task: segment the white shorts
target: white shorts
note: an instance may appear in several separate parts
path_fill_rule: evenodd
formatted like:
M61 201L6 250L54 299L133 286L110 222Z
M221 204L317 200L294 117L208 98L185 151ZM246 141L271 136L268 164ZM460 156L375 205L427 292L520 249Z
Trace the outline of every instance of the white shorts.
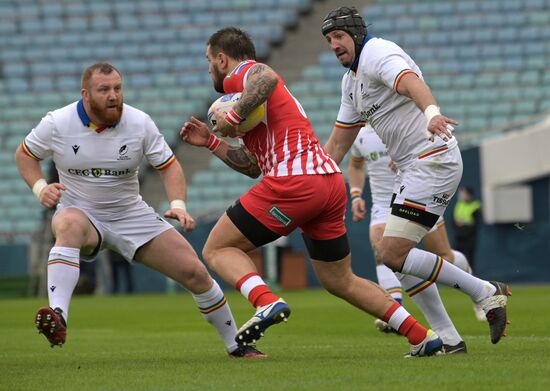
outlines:
M375 225L386 224L388 215L390 211L389 207L389 203L386 205L382 205L375 203L371 206L370 217L370 223L369 228Z
M441 154L416 160L409 166L399 171L394 190L396 197L393 204L392 214L425 225L432 227L436 225L437 216L442 216L447 206L457 189L462 176L463 166L459 148L455 147ZM426 220L431 220L431 224L425 224ZM399 204L404 208L395 208Z
M373 204L371 208L370 223L369 227L377 225L386 224L387 222L388 216L390 212L390 208L385 205L383 206L379 204ZM439 217L435 225L430 229L429 233L436 231L438 227L444 224L444 220L443 216L439 216Z
M173 226L166 221L157 214L154 209L142 200L139 203L116 213L108 215L104 213L98 214L92 210L75 205L69 205L65 206L60 204L57 209L56 213L65 208L75 208L81 210L88 218L100 234L100 245L93 255L87 256L81 255L81 259L87 261L93 260L99 251L103 249L110 249L119 253L129 262L133 262L136 251L142 246Z

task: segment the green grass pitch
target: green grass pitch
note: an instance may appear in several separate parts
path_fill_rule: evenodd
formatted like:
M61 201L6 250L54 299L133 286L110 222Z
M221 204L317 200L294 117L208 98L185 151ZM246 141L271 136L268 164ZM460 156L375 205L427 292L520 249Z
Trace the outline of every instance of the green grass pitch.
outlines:
M33 323L35 310L46 303L45 299L0 299L2 314L0 321L0 391L50 390L54 391L163 390L384 390L412 389L425 390L550 390L550 286L512 286L513 295L508 305L511 322L506 337L497 346L490 343L487 324L475 320L469 298L451 289L440 289L450 315L468 345L468 355L407 359L402 357L409 346L403 337L381 334L374 329L372 318L323 291L282 292L294 311L289 322L271 327L257 347L271 356L266 359L244 360L229 359L213 330L197 312L190 295L155 296L77 297L72 301L67 344L62 348L50 348L44 337L36 333ZM229 292L228 297L238 322L242 323L252 315L252 309L240 295ZM408 298L405 304L414 315L420 314Z

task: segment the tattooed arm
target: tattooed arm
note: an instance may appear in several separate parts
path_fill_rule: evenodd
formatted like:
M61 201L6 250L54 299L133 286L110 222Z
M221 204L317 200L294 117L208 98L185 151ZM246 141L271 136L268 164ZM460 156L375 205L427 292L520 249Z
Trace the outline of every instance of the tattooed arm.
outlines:
M221 160L232 169L253 178L260 177L261 171L257 163L256 159L248 149L244 146L238 146L240 147L233 146L222 140L220 144L213 153Z
M250 68L247 75L247 79L241 98L234 108L235 112L242 118L246 118L251 112L265 102L271 95L277 86L279 78L277 74L269 66L259 63Z
M191 145L207 148L221 160L225 162L230 167L236 171L240 172L252 178L256 178L262 173L255 158L245 146L233 146L211 134L206 124L195 117L191 117L189 121L185 122L179 134L185 142Z

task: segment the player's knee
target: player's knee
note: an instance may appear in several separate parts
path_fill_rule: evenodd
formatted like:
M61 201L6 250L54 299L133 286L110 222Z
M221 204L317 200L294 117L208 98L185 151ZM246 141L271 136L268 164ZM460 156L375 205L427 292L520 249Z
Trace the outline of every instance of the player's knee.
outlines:
M394 271L400 271L404 260L408 252L409 251L403 251L399 248L382 243L379 248L377 261L385 265L389 268Z
M452 263L454 263L455 259L455 256L451 249L447 251L441 251L440 254L436 254L442 257L444 259Z
M69 236L73 238L84 240L90 225L85 215L80 212L75 210L67 209L59 213L59 215L54 218L52 225L55 236L59 239Z
M321 281L322 286L330 293L335 296L342 298L345 298L349 296L348 293L350 286L349 282L347 280L339 280L332 278L333 279L328 279Z
M348 297L348 292L352 285L351 280L353 277L351 270L347 271L347 270L343 273L336 273L338 274L328 273L324 274L322 273L318 273L318 277L321 284L328 292L338 297L344 298Z
M208 241L207 241L202 251L202 256L204 260L209 267L215 271L216 271L216 264L215 260L216 258L215 256L217 249L211 245L210 245Z
M205 266L197 259L197 262L192 265L182 265L179 269L174 271L176 276L176 281L180 283L184 287L192 292L201 292L206 290L210 286L210 282L211 278Z
M372 244L372 247L374 258L376 265L382 265L384 264L383 261L380 256L380 244L378 243L376 244Z

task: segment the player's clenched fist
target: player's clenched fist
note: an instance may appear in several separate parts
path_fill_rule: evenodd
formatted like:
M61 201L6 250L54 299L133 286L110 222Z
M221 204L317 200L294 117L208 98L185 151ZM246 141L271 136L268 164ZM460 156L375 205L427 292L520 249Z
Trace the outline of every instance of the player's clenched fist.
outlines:
M352 201L352 220L356 222L364 220L366 217L366 207L365 200L361 198L357 198Z
M58 183L51 183L44 187L41 191L38 198L40 203L44 206L48 208L52 208L56 206L59 202L61 198L62 191L66 190L65 184Z

